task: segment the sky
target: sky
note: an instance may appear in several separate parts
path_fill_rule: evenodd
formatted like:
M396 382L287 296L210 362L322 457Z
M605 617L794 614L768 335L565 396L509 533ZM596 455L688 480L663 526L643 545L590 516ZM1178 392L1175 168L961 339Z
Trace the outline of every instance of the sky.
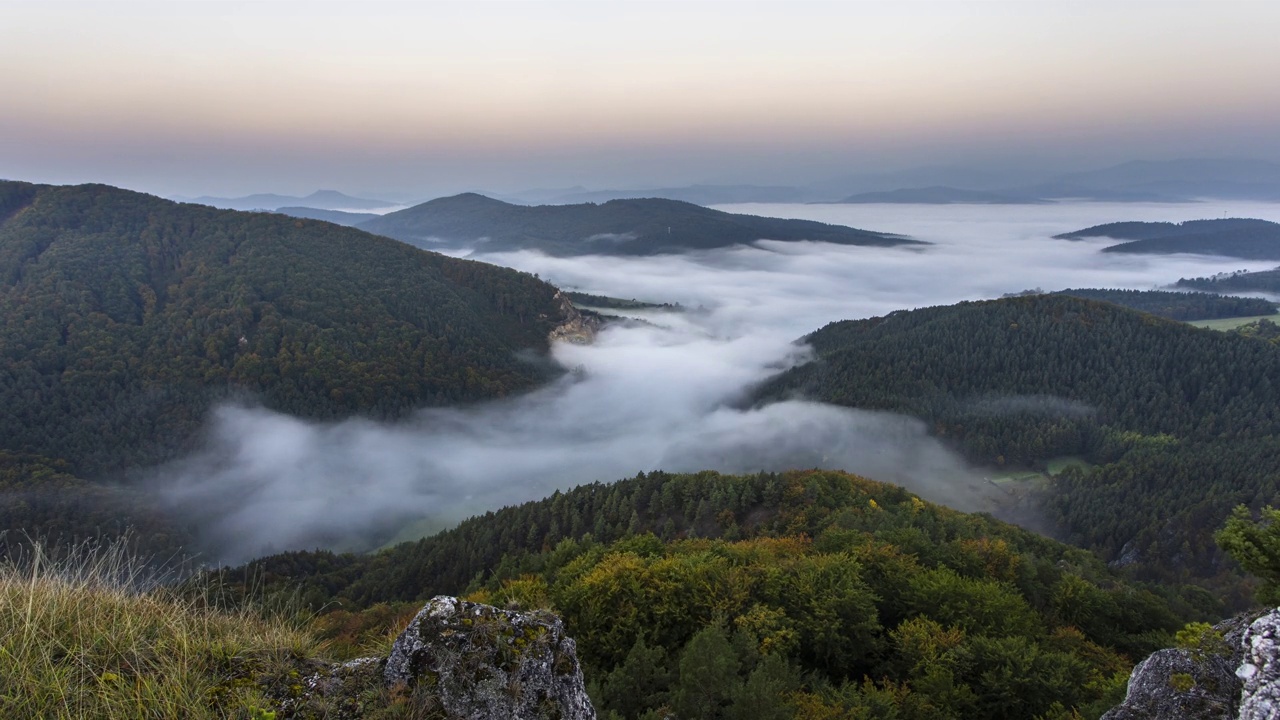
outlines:
M1280 160L1280 58L1274 46L1280 3L1211 1L788 2L368 2L89 2L0 0L0 177L55 183L105 182L164 195L305 194L322 187L401 200L471 189L510 191L538 187L637 187L699 183L803 184L832 176L940 164L1078 171L1139 158L1248 157Z

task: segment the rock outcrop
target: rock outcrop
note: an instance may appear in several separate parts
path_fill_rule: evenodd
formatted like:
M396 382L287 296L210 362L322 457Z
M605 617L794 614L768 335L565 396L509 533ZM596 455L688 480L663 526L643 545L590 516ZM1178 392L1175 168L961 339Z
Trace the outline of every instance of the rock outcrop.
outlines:
M602 324L600 316L593 313L588 314L578 310L563 292L557 292L553 299L559 303L561 314L561 322L549 335L551 341L563 341L583 345L592 343Z
M396 641L384 668L384 678L389 685L429 686L448 717L480 720L490 718L556 718L560 720L594 720L595 713L587 695L573 640L565 635L562 623L554 614L513 612L441 595L427 603Z
M1197 660L1187 651L1180 649L1164 649L1156 652L1140 663L1132 672L1124 702L1103 715L1103 720L1234 720L1239 696L1240 683L1235 674L1235 664L1228 658L1213 656Z
M554 614L543 612L515 612L439 595L422 608L395 642L388 658L364 658L330 666L301 668L267 692L278 700L279 718L341 720L384 717L428 717L455 720L487 720L494 717L515 720L595 720L596 715L585 688L574 641L565 635L562 622ZM400 714L386 712L394 706L400 707Z
M1243 682L1238 719L1243 720L1274 720L1280 717L1280 608L1261 616L1250 625L1243 638L1243 660L1235 673Z
M1214 626L1225 643L1225 652L1219 653L1172 649L1158 650L1134 668L1131 675L1125 701L1102 716L1102 720L1280 720L1280 608L1261 615L1241 615Z

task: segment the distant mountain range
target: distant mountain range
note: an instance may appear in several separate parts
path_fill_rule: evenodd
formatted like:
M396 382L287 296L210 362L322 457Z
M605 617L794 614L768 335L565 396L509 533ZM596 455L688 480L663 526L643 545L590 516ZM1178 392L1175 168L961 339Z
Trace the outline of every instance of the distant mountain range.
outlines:
M956 203L979 204L1035 204L1048 202L1040 199L976 190L968 190L944 186L934 186L923 188L905 188L888 191L861 193L849 196L837 202L850 204L873 203L925 204L951 204Z
M1280 224L1264 220L1239 218L1197 220L1180 223L1154 222L1120 222L1101 225L1055 236L1058 239L1079 239L1093 237L1124 239L1131 241L1105 248L1103 252L1119 253L1164 254L1186 253L1223 256L1244 259L1280 259Z
M320 220L346 226L353 226L380 217L374 213L361 213L320 209L309 207L286 207L276 208L274 212L303 219Z
M265 210L274 211L284 207L301 207L322 210L372 210L398 207L399 203L382 200L353 197L334 190L320 190L304 197L281 195L266 193L233 198L203 196L180 201L211 206L224 209L245 210Z
M1226 199L1280 201L1280 163L1249 159L1187 159L1168 161L1135 161L1091 171L1048 176L1039 173L1015 170L987 170L950 166L929 166L887 173L851 174L796 186L736 184L699 184L684 186L594 190L581 187L533 190L501 195L502 199L525 204L557 204L595 202L628 198L666 198L706 205L748 203L839 202L864 203L1028 203L1068 199L1105 202L1186 202L1204 199Z
M658 198L615 200L598 204L521 206L470 193L434 200L361 223L359 228L431 249L482 249L486 251L537 250L555 255L649 255L675 253L745 244L764 239L783 241L817 241L848 245L888 246L920 243L906 237L805 220L780 219L727 213L685 202Z

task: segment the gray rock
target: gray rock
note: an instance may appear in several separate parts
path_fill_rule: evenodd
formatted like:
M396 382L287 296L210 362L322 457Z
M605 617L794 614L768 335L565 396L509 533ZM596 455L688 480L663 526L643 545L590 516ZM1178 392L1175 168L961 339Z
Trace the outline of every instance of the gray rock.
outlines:
M1165 649L1154 653L1136 667L1132 673L1124 702L1103 715L1103 720L1234 720L1241 682L1234 673L1235 665L1229 657L1209 656L1196 660L1186 651L1179 649ZM1184 686L1186 675L1195 683L1188 688Z
M386 684L405 687L416 695L425 689L449 718L485 720L490 718L580 720L593 720L596 716L585 689L574 641L565 635L561 620L552 614L512 612L447 596L436 596L420 611L396 640L382 673Z
M1102 716L1104 720L1280 720L1280 609L1259 616L1257 612L1238 615L1215 626L1230 651L1223 655L1205 654L1194 656L1185 650L1169 649L1158 651L1136 666L1131 676L1125 701ZM1190 676L1195 685L1184 690L1186 676Z
M1242 643L1244 658L1235 673L1243 682L1239 714L1239 720L1274 720L1280 717L1280 610L1273 610L1254 621L1244 635Z

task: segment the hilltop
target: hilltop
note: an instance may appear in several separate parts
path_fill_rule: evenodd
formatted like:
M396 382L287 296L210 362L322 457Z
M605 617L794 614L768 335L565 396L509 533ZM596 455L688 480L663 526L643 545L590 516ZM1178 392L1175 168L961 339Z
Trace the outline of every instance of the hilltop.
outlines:
M1264 220L1239 218L1196 220L1179 223L1155 222L1119 222L1096 226L1054 236L1058 239L1075 239L1103 237L1132 241L1104 248L1103 252L1157 254L1189 253L1233 257L1244 259L1280 259L1280 224Z
M434 200L359 224L359 228L431 249L470 249L491 252L529 249L556 255L648 255L694 251L751 243L761 239L784 241L814 241L850 245L892 246L919 242L904 237L805 220L790 220L727 213L680 201L654 198L613 200L599 204L519 206L471 193Z
M1216 293L1227 292L1261 292L1280 294L1280 267L1271 270L1252 272L1238 272L1227 275L1210 277L1184 278L1177 280L1177 287L1184 287Z
M73 475L90 476L159 461L187 447L214 401L233 396L246 397L281 411L307 418L396 417L416 407L482 400L528 389L545 378L547 370L518 358L520 350L547 351L549 334L564 312L555 288L526 273L443 256L356 230L274 214L217 210L98 185L66 187L0 182L0 353L9 379L0 385L0 450L65 459Z
M1250 337L1199 329L1109 304L1057 295L1036 295L899 312L873 319L833 323L803 339L816 350L816 361L782 373L759 390L760 398L801 396L848 406L913 414L972 460L987 466L1041 469L1057 458L1076 457L1090 464L1065 469L1049 486L1044 507L1070 530L1072 540L1100 551L1107 560L1134 565L1165 579L1217 578L1238 591L1209 535L1236 504L1260 505L1280 500L1280 385L1268 380L1280 376L1280 356L1270 344Z
M864 716L1025 718L1048 716L1055 703L1094 718L1121 698L1131 662L1158 646L1187 619L1217 609L1192 607L1173 593L1127 582L1088 553L981 515L960 513L922 500L901 488L833 470L746 475L647 473L611 484L595 483L477 517L439 535L365 557L306 551L267 557L218 577L232 590L249 583L298 597L312 607L343 606L327 624L347 629L347 636L376 635L389 612L440 592L465 592L472 600L511 607L548 608L560 614L576 645L598 711L632 719L666 708L684 717L787 718ZM989 672L991 667L1020 668L1017 673Z

